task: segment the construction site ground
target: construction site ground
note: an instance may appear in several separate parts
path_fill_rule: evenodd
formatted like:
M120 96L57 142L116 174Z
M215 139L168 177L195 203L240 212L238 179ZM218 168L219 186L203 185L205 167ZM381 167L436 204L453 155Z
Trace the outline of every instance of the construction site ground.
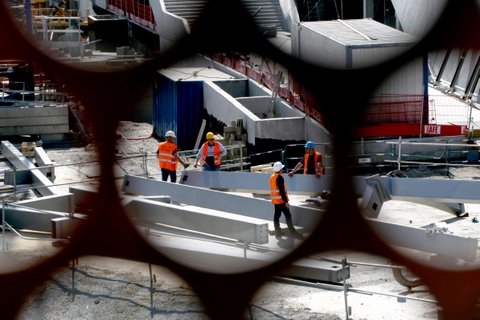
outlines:
M18 318L27 319L208 319L199 300L186 282L175 275L174 271L160 266L152 266L152 273L156 276L152 291L150 285L151 278L149 264L104 257L79 257L74 273L71 265L61 268L27 299ZM388 259L359 252L323 252L317 256L340 261L344 259L351 264L347 285L350 290L345 294L342 284L305 283L272 276L272 281L265 284L252 300L249 309L245 311L245 319L322 319L333 320L346 318L359 320L402 319L438 319L439 310L434 298L425 286L417 286L410 291L395 280ZM469 215L463 218L423 205L400 201L389 201L384 204L378 219L384 221L419 227L423 227L436 222L445 222L448 227L448 232L478 239L480 224L476 218L480 216L480 205L465 204ZM75 163L96 160L95 148L90 145L84 148L78 148L46 151L57 167L55 184L67 191L70 183L78 182L95 184L100 174L99 168L94 163L79 165ZM10 232L6 232L1 235L2 246L1 257L2 270L19 270L54 255L59 249L49 241L42 241L23 239ZM118 153L125 155L137 153L139 149L155 152L158 142L150 137L151 125L123 122L119 128L119 140ZM465 179L480 177L480 169L471 168L454 168L449 171L450 177ZM119 177L127 171L131 174L139 173L141 160L132 159L117 163ZM149 169L152 175L159 173L155 159ZM412 171L406 174L413 176L427 176L428 172ZM440 179L447 178L440 172L430 172ZM272 234L269 241L276 241Z

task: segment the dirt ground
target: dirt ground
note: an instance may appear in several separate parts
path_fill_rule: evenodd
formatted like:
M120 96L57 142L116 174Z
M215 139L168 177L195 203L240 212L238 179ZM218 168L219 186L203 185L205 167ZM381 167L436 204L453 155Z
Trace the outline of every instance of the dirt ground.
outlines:
M67 319L208 319L200 301L186 282L176 276L174 272L160 266L151 266L154 278L150 277L149 264L102 257L80 257L74 271L70 265L58 270L47 283L37 289L24 304L18 319L44 319L48 320ZM345 258L351 263L350 278L346 281L349 290L346 296L342 286L328 286L324 284L306 283L278 278L265 284L252 300L249 309L245 311L245 319L325 319L330 320L345 319L366 320L395 319L438 319L438 306L426 287L420 286L409 291L395 280L387 259L356 252L329 252L322 256L339 261ZM145 167L141 159L130 159L118 162L115 169L120 176L125 173L136 174L148 171L153 177L160 172L154 155L158 141L150 137L151 125L124 122L119 128L118 154L128 156L142 151L152 155ZM95 162L96 156L94 146L64 150L51 150L47 152L56 165L56 183L65 191L72 182L95 183L101 173ZM55 253L57 249L48 242L38 242L20 239L9 234L6 248L0 253L2 268L16 268L35 263ZM429 207L398 201L390 201L384 205L380 217L386 221L413 222L418 226L449 219L451 215ZM476 236L480 224L475 224L469 219L462 219L448 225L452 231L468 230ZM450 177L469 178L480 176L480 169L450 169ZM480 216L480 206L467 206L471 217ZM411 171L408 176L421 176L427 173ZM438 172L439 178L446 178L442 172Z
M143 263L100 257L80 257L74 272L71 267L66 267L51 276L51 280L36 290L26 302L18 319L44 319L49 320L66 319L209 319L202 308L202 304L188 285L169 270L158 266L151 266L154 278L150 278L149 266ZM349 319L365 320L388 319L437 319L437 306L426 288L418 287L410 292L394 281L390 268L356 265L354 263L387 263L384 259L356 253L331 253L330 257L347 257L362 259L352 261L351 277L348 281L349 288L362 291L348 293L346 299L341 286L330 288L324 287L320 284L305 284L279 278L264 285L251 302L250 307L245 313L245 319L323 319L334 320L346 318L346 307L352 311ZM156 279L151 288L150 279Z

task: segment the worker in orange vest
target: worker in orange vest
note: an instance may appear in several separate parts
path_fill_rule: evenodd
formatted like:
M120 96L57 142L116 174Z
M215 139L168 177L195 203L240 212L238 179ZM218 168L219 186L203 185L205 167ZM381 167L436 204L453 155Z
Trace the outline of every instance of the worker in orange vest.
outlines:
M157 156L159 160L159 165L161 169L162 181L167 181L169 176L171 182L176 183L176 177L177 161L181 163L185 169L189 164L185 162L178 156L177 147L175 143L176 136L173 131L167 131L165 135L166 141L159 143L157 151Z
M200 159L201 159L203 165L204 171L219 171L221 163L221 157L226 155L226 150L224 146L219 142L215 140L215 135L211 132L206 133L206 141L201 147L198 152L196 156L196 161L194 167L196 168Z
M289 176L291 176L297 172L300 168L304 167L303 174L314 174L317 178L324 174L323 157L320 152L315 151L315 143L312 141L308 141L305 145L305 153L304 157L301 161L297 163L293 170L288 173Z
M273 170L274 172L271 176L269 180L270 184L271 196L271 201L274 205L274 219L273 219L275 231L275 236L277 239L281 237L282 233L280 226L280 221L281 213L284 213L286 222L291 236L298 239L303 239L303 237L295 228L293 224L292 217L290 210L289 200L288 195L286 188L286 184L281 174L284 166L281 162L275 162L273 166Z

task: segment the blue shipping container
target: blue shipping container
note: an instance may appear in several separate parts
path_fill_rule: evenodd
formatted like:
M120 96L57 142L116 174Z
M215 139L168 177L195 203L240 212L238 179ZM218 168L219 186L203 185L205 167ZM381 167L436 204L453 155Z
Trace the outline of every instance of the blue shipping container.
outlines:
M153 95L153 126L156 134L163 139L166 131L173 130L177 136L177 143L179 150L189 150L194 148L198 133L200 129L202 120L203 100L203 81L174 81L165 77L162 75L158 75L156 88Z

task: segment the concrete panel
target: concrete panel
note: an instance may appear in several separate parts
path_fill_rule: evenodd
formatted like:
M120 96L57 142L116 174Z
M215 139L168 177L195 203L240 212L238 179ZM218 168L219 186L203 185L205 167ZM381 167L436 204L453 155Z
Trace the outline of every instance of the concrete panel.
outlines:
M296 118L282 118L260 119L255 122L255 137L262 139L270 139L274 137L279 140L296 141L301 141L305 140L305 124L304 117L300 117ZM249 135L250 138L250 132Z
M62 116L54 116L53 117L47 116L41 116L35 117L31 116L23 117L6 118L0 119L0 127L21 126L32 126L55 125L61 125L68 124L68 116Z
M43 134L48 134L69 133L69 125L46 125L44 126L24 126L8 127L0 128L0 136L18 135Z
M18 108L12 107L10 108L4 108L0 109L0 119L11 118L26 118L31 117L29 118L44 117L50 117L54 118L55 117L68 116L68 107L53 107L31 108Z

